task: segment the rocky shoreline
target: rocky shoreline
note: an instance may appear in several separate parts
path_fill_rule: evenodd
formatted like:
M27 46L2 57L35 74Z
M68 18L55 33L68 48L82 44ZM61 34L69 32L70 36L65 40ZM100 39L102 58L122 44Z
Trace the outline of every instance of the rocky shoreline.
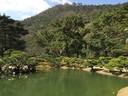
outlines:
M44 62L44 63L37 65L36 68L37 71L50 70L52 68L58 68L64 70L69 70L67 69L74 70L80 70L89 72L93 72L92 71L102 75L111 76L123 78L128 78L128 74L127 76L128 73L125 71L121 72L117 70L109 70L103 67L102 68L98 67L94 67L93 71L90 67L78 66L71 66L63 65L54 67L56 66L49 66L52 65L47 62Z
M0 66L0 74L1 78L3 75L3 77L8 76L14 76L20 74L20 75L23 74L27 74L32 73L38 71L43 71L50 70L52 68L57 68L65 70L67 69L76 70L80 70L90 72L96 72L96 73L108 76L111 76L123 78L128 78L127 72L124 72L126 71L120 73L120 72L116 70L117 71L111 71L105 68L95 67L94 67L93 71L90 67L86 67L80 66L79 67L73 66L64 66L66 65L60 66L50 66L53 65L48 62L43 62L37 65L25 65L13 64L9 64L11 65L7 64L2 66Z
M26 74L36 72L36 70L35 65L26 65L12 64L7 64L0 67L0 74L1 78L4 77L10 76L14 76L20 74Z

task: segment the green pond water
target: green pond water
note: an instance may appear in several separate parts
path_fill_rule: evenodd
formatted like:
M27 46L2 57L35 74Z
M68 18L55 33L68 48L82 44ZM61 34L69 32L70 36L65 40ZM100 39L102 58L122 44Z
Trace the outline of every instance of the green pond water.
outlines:
M81 71L75 70L51 70L47 72L42 72L33 74L26 76L21 76L19 79L18 77L11 80L5 79L1 79L0 82L0 96L116 96L118 90L122 88L123 87L128 86L128 79L119 78L107 76L102 75L94 73Z

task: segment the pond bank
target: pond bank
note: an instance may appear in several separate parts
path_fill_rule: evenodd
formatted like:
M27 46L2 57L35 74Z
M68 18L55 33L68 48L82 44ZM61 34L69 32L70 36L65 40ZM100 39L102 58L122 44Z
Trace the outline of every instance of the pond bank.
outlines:
M36 65L15 65L17 64L9 65L5 65L1 66L0 71L0 75L8 76L12 75L23 74L27 74L38 71L50 70L52 68L57 68L65 70L68 69L77 70L81 70L89 72L96 72L96 73L108 76L111 76L123 78L128 78L128 75L126 75L126 72L119 73L121 72L117 71L109 71L109 70L105 68L95 67L94 67L93 71L90 67L78 66L80 67L74 66L64 66L66 65L60 66L56 66L52 64L49 62L43 62L39 63L39 64L35 66Z
M81 70L85 71L90 72L92 71L90 67L86 67L80 66L82 67L67 66L63 65L64 66L60 66L54 67L56 66L50 66L53 65L47 62L44 62L40 63L40 64L36 66L36 70L38 71L49 70L52 68L57 68L65 70L71 69L72 70ZM96 73L108 76L111 76L123 78L128 78L128 75L126 75L126 72L119 73L121 72L117 71L110 71L107 69L106 68L94 67L94 68L93 72L97 72Z
M124 72L120 73L119 71L110 71L107 69L106 68L94 67L93 73L94 72L95 72L102 75L111 76L123 78L128 78L128 75L125 75L128 73ZM90 72L92 71L90 67L76 68L64 66L60 68L65 70L66 69L74 69L81 70L85 71Z

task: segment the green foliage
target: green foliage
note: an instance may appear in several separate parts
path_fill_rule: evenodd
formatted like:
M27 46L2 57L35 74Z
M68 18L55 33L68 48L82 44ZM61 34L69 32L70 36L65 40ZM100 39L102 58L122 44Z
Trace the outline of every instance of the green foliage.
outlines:
M64 57L61 61L60 63L64 65L70 65L70 60L72 59L68 57Z
M62 65L66 65L70 67L79 67L83 65L84 61L84 59L73 57L63 57L61 60L60 64Z
M92 20L96 18L103 12L109 12L114 11L112 10L118 7L119 7L120 9L121 5L101 5L103 6L99 5L98 6L94 5L82 5L78 3L79 4L75 4L69 5L71 4L58 5L54 6L54 7L47 10L41 13L40 14L30 18L26 19L23 21L22 22L25 26L28 30L29 28L29 32L34 32L32 31L40 30L40 27L44 26L42 27L44 27L48 25L50 21L57 19L63 19L61 18L66 17L73 14L78 14L85 18L84 20L87 21Z
M123 55L127 55L128 53L128 51L126 50L124 50L124 46L127 44L125 43L128 35L125 29L126 29L128 25L127 26L128 16L128 11L126 11L125 6L122 6L121 9L117 9L113 12L105 13L101 14L98 19L94 20L89 26L85 27L84 32L85 30L85 36L83 38L84 40L87 44L84 49L86 53L86 57L89 58L96 58L102 56L109 57L117 57ZM127 3L126 4L127 6Z
M109 62L112 58L110 57L99 57L98 62L98 66L102 67L108 64Z
M37 57L31 57L25 52L17 50L10 49L10 50L5 51L3 57L0 58L0 64L10 64L14 65L12 64L19 65L36 65L40 63L41 62L43 62L47 60L45 58Z
M92 68L90 69L93 70L93 67L98 65L98 60L94 59L89 59L85 62L85 66Z
M7 64L19 64L19 65L23 64L27 64L27 61L29 57L28 56L26 52L18 51L11 51L10 53L10 50L9 50L5 51L4 55L5 54L3 58L3 59L6 65Z
M114 5L84 5L77 3L79 4L71 4L73 5L68 4L60 5L56 5L56 6L45 11L37 15L27 19L21 22L25 25L25 27L29 32L30 33L22 38L26 41L26 51L33 56L47 53L47 51L52 51L48 49L50 48L45 48L45 49L41 47L40 46L39 44L37 44L36 40L39 41L38 38L40 31L44 36L43 35L43 39L45 36L45 39L47 35L44 35L45 34L49 33L50 29L52 34L53 29L52 31L50 27L49 29L49 23L54 20L59 19L57 23L53 24L59 27L59 25L56 25L62 23L59 21L66 17L73 15L78 15L82 17L83 19L84 24L87 29L88 24L89 26L94 22L92 21L97 20L98 23L100 21L96 19L103 13L108 13L115 11L114 9L117 8L121 9L122 4ZM66 46L66 43L61 41L62 42L59 42L55 41L58 43L52 43L50 47L52 46L55 51L54 54L60 55L61 54L56 54L60 52L60 49L63 49L63 46ZM72 19L67 19L67 21L65 20L66 21L65 24L67 28L65 30L69 28L70 28L71 24L73 29L73 26L77 26L73 24L77 23L78 24L76 21L73 21L72 23L70 22ZM78 40L73 40L71 41L69 46L73 46L77 45L77 43L79 47L79 43ZM48 38L49 39L48 40L42 39L42 43L41 45L47 44L50 44L46 42L52 38ZM83 29L78 29L81 31L80 35L84 36L84 32L81 30L87 30L82 28ZM66 36L64 35L59 38L65 38ZM54 48L55 44L60 47L58 47ZM58 33L58 35L62 35L62 33ZM83 51L84 52L86 51L86 47ZM51 37L52 36L48 34L48 36L49 37ZM74 45L74 42L76 42L76 44ZM82 46L87 46L82 44ZM56 52L58 49L59 51L56 53ZM89 54L94 53L94 51ZM58 31L58 30L54 28L55 30ZM42 29L43 27L43 31L41 31ZM75 57L77 54L76 52ZM84 56L86 55L84 54L83 54ZM70 24L68 21L69 20ZM96 56L91 56L94 57ZM97 26L99 26L98 24ZM67 27L68 26L70 27Z
M27 44L27 50L29 50L32 54L35 53L33 56L35 55L46 54L54 56L60 56L77 57L81 57L79 56L85 57L89 59L93 59L101 57L101 56L106 57L117 57L122 55L125 56L128 54L126 42L128 34L126 29L128 24L127 23L128 12L126 10L127 3L119 6L111 12L110 11L106 12L102 12L97 18L86 21L85 19L85 15L72 14L72 15L65 16L61 18L52 19L50 23L46 26L40 25L41 27L39 31L37 33L35 32L33 36L36 37L32 40L27 40L33 43L31 43ZM83 5L76 4L72 6L75 8L76 7L82 11L82 9ZM71 7L71 5L64 5L67 9L67 7ZM33 44L30 49L29 47L28 49L28 45L30 45ZM61 9L62 6L58 6L56 7ZM94 6L92 6L96 8L98 7ZM86 14L89 15L90 17L90 14ZM104 6L99 6L102 7Z
M89 58L98 58L100 56L104 55L103 51L105 46L104 43L105 45L105 37L104 33L101 33L94 30L91 30L91 32L86 34L83 38L86 43L87 46L84 46L87 48L84 48L86 53L86 57Z
M41 62L47 61L45 59L38 57L30 57L29 59L28 57L27 64L32 65L36 65L40 63Z
M80 67L81 65L87 67L91 67L93 71L94 66L105 67L111 70L118 70L123 71L125 68L126 72L128 68L128 58L123 56L128 56L128 46L127 42L128 34L127 30L128 26L128 3L117 5L108 5L96 6L92 5L90 6L79 4L74 4L72 5L68 4L62 5L58 5L34 17L22 21L25 25L24 27L29 30L29 35L21 37L27 42L25 46L19 46L25 43L21 41L20 36L25 35L25 31L20 23L4 15L0 17L0 55L3 57L0 57L0 64L15 64L24 65L26 64L35 65L45 61L48 62L54 66L59 67L65 65L71 67ZM17 51L12 49L22 49L26 46L27 53L22 51ZM42 56L36 56L40 54ZM115 58L109 58L113 56ZM81 59L81 57L85 59Z
M40 59L41 57L43 61L48 62L49 62L50 66L56 67L60 67L60 63L63 57L57 57L50 55L45 55L47 54L40 56Z
M70 17L66 17L61 20L58 20L58 19L50 23L49 29L45 30L44 31L43 29L41 34L39 34L39 37L37 41L38 42L40 46L42 46L47 54L51 54L55 56L79 56L80 54L80 52L82 48L82 39L80 35L80 28L82 28L84 23L83 22L82 18L79 16L68 16Z
M4 51L8 50L9 49L20 49L22 48L23 50L24 46L24 41L20 39L21 37L21 35L25 35L27 33L24 29L19 22L12 19L10 19L10 17L4 15L0 15L0 55L3 56Z
M124 68L127 72L128 66L128 58L123 56L119 56L121 57L111 59L110 61L105 67L111 70L117 69L118 70L123 71Z
M0 65L3 65L4 63L3 59L1 57L0 59Z

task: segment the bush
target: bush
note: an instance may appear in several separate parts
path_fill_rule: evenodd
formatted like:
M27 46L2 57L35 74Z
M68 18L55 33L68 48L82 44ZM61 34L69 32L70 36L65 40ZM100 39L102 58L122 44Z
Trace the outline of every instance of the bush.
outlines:
M4 56L3 59L6 64L27 64L27 61L29 57L26 52L20 51L14 51L10 50L12 51L8 50L4 52Z
M69 66L71 62L70 63L71 58L67 57L63 57L60 63L63 65L68 65Z
M63 57L61 63L62 65L66 65L70 67L72 66L79 67L84 64L84 59L73 57Z
M27 64L32 65L37 65L38 63L46 61L46 60L39 57L30 57L29 59L28 57Z
M110 61L105 67L109 69L110 70L114 70L115 69L121 71L124 69L127 71L128 67L128 58L123 56L119 56L118 58L114 58L110 60Z
M111 59L111 57L100 57L98 60L98 65L99 67L103 67L107 64L108 64Z
M93 67L98 65L98 60L94 59L88 59L85 64L87 65L84 65L91 68L91 70L93 70Z

